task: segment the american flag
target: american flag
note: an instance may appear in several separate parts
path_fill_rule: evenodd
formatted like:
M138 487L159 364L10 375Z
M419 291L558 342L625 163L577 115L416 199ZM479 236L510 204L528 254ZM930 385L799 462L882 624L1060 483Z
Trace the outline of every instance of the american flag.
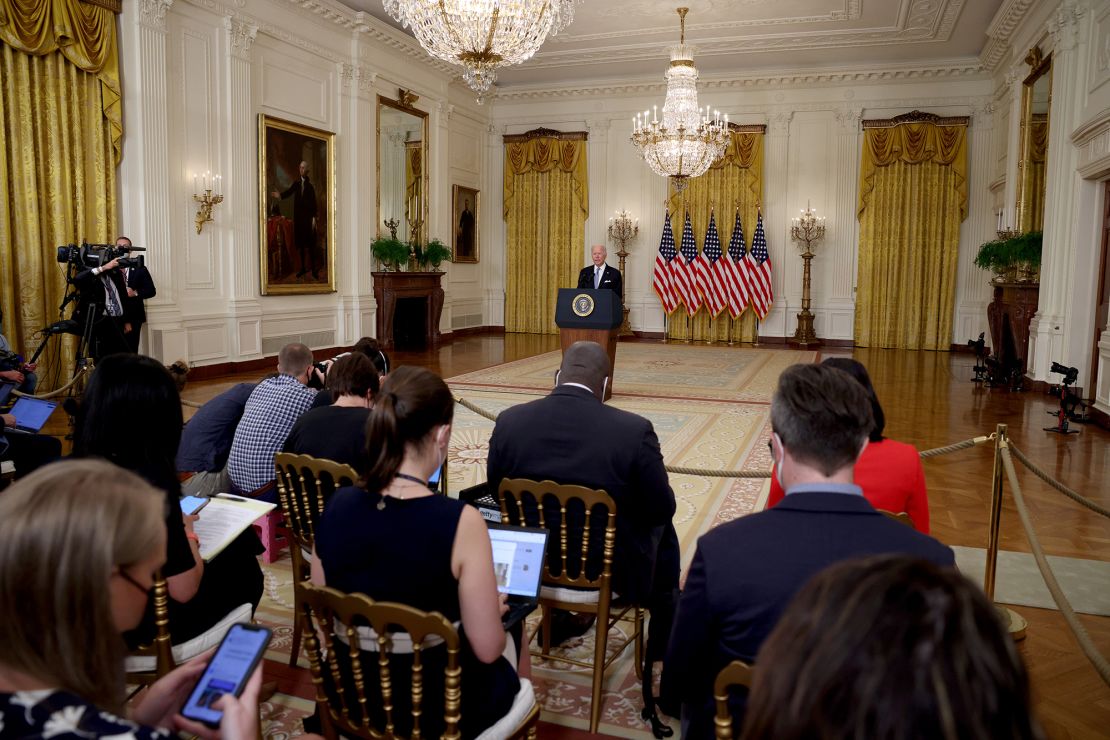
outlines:
M698 252L693 234L689 213L686 212L679 253L671 263L671 276L678 296L685 305L688 315L693 316L701 306L701 297L697 289L696 280L693 264L698 257Z
M763 319L769 311L773 300L772 287L772 269L764 229L762 214L759 213L751 250L746 259L752 305L759 318Z
M743 267L747 253L739 210L737 210L728 249L724 257L718 264L726 280L728 307L733 318L738 318L746 308L750 299L750 292L746 275L744 274Z
M677 308L679 303L671 275L671 262L677 254L670 218L668 210L665 217L665 222L654 268L652 284L666 314L670 314Z
M711 316L715 317L727 307L725 282L718 266L720 260L723 254L718 231L715 221L715 215L711 212L710 220L703 246L702 254L694 261L694 269L698 287L704 299L705 304Z

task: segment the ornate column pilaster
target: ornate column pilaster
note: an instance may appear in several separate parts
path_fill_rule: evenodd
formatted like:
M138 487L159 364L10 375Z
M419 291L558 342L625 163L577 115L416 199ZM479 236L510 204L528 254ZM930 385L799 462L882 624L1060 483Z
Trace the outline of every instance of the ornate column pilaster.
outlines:
M834 160L835 176L831 198L832 205L826 215L828 232L825 241L821 243L819 269L821 276L814 284L822 286L819 308L828 308L831 323L822 327L824 338L851 339L855 305L855 253L858 242L858 176L860 162L863 108L859 107L844 107L835 111L836 125ZM839 315L839 319L832 319L833 314ZM834 327L840 327L834 335Z
M1044 239L1038 312L1031 321L1028 372L1036 380L1049 380L1051 362L1063 360L1075 365L1064 355L1066 335L1069 331L1067 308L1075 276L1077 221L1082 215L1077 212L1078 172L1078 150L1072 145L1070 134L1080 122L1087 80L1087 66L1085 62L1085 45L1079 26L1088 9L1070 0L1066 0L1050 18L1047 30L1053 42L1053 87L1049 119L1052 123L1049 130L1044 227Z
M428 232L429 238L437 237L450 247L453 233L452 188L449 154L450 120L456 107L444 98L436 100L432 115L432 123L435 134L432 138L432 157L433 167L430 184L435 186L434 192L429 188L431 196L429 215L430 226ZM443 294L439 328L441 332L451 332L453 323L453 292L451 282L452 264L448 262L441 267L447 273L441 283ZM478 223L480 228L482 221L480 217Z
M607 223L609 212L613 209L606 202L608 174L607 170L609 139L611 121L608 117L588 118L585 123L588 134L587 154L588 158L588 175L590 192L589 203L590 213L586 224L585 247L582 264L587 264L591 247L595 244L607 245Z
M993 195L988 186L991 178L995 107L991 101L986 100L973 108L968 134L970 159L968 173L969 187L968 218L961 228L962 248L958 256L956 300L952 342L962 345L966 340L976 338L979 332L987 332L986 307L992 298L988 273L975 266L974 259L980 244L994 238L997 224L992 207Z
M769 114L763 169L765 179L762 206L764 225L773 267L772 275L774 303L759 331L761 335L788 336L794 331L788 311L784 311L785 274L795 260L792 253L789 263L786 258L789 249L793 249L786 226L789 222L785 208L787 198L789 166L789 140L790 126L793 116L793 111L780 111Z
M1012 221L1016 219L1016 208L1019 174L1019 163L1021 148L1020 136L1023 93L1022 81L1028 72L1028 67L1022 62L1017 62L1008 70L1005 80L1009 93L1009 105L1010 111L1008 129L1005 133L1006 139L1006 151L1012 155L1007 158L1005 174L1006 178L1003 200L1004 216ZM1008 223L1003 226L1017 227L1015 223Z
M504 326L505 320L506 252L506 233L504 217L503 183L504 171L504 145L503 138L507 131L505 125L491 124L487 126L486 173L486 191L483 196L480 220L484 220L485 226L482 231L487 243L481 247L481 260L484 266L481 271L482 290L485 296L485 319L487 324L493 326Z
M338 204L336 246L336 288L339 296L340 318L337 339L339 344L352 345L360 336L373 336L376 331L376 303L373 297L373 260L368 245L378 235L375 227L378 215L375 209L377 146L373 88L377 74L355 60L338 64L339 92L338 98L340 135L336 139L336 181L343 200ZM364 162L370 166L357 166Z
M124 3L120 26L121 35L120 52L121 74L128 83L124 85L124 136L120 175L119 227L136 245L147 247L145 259L158 289L157 297L146 302L149 323L146 332L147 352L164 359L187 351L183 336L164 341L163 332L180 325L180 311L175 307L180 287L174 266L171 233L172 194L181 191L178 175L169 173L167 98L166 16L174 0L141 0L137 3Z

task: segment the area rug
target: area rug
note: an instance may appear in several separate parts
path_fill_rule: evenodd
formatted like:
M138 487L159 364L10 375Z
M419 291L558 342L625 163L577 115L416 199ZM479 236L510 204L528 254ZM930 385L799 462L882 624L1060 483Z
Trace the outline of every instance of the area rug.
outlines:
M1110 562L1048 555L1047 559L1066 597L1077 612L1106 616L1110 615ZM999 551L997 565L994 600L999 603L1049 609L1057 609L1032 554L1009 551ZM953 545L959 571L977 583L983 583L986 559L986 549Z
M647 417L656 429L666 465L721 470L768 471L772 465L768 449L770 396L782 370L795 362L813 362L815 352L698 346L619 344L617 380L610 405ZM679 536L684 568L692 558L698 537L716 525L764 508L769 485L766 478L740 479L671 474L670 481L678 503L674 522ZM455 395L492 415L543 396L551 389L561 353L550 353L447 379ZM589 725L591 672L564 662L533 661L533 680L544 721L584 729ZM651 738L650 727L638 716L643 703L630 648L607 671L599 733L622 737ZM459 405L456 412L447 468L449 494L484 481L489 439L494 422ZM267 659L287 663L292 640L292 576L288 555L265 567L266 589L257 619L275 631ZM278 694L264 708L264 735L279 740L302 734L300 719L312 712L310 697ZM593 632L562 645L560 656L592 659ZM631 625L619 624L610 631L609 645L621 642ZM303 655L298 664L308 667Z
M768 403L782 371L791 364L814 362L817 352L673 343L669 344L618 343L613 381L613 395L692 399L731 402ZM546 392L552 388L555 374L561 360L561 350L547 353L450 378L451 385L458 389L475 388L508 391Z

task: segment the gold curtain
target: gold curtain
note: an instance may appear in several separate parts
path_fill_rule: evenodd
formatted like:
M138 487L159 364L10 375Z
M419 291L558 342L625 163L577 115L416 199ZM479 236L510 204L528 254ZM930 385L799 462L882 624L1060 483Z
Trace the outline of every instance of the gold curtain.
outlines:
M1032 114L1030 125L1028 146L1029 152L1027 160L1021 163L1024 169L1023 176L1025 180L1023 188L1026 203L1022 210L1021 230L1026 232L1043 230L1044 200L1046 181L1046 166L1049 124L1047 114Z
M904 123L885 128L866 128L862 154L859 210L860 238L855 330L855 344L865 347L944 350L950 349L958 254L960 224L967 216L966 121L956 126L930 123Z
M727 249L734 228L736 209L740 212L746 245L750 248L762 191L764 135L761 131L732 131L729 145L723 157L712 165L704 175L690 180L684 192L676 193L671 188L668 202L676 244L680 244L685 212L689 211L693 230L700 253L708 227L710 211L714 211L723 251ZM702 341L753 341L756 335L756 314L748 307L738 319L733 319L727 308L715 318L711 318L704 304L693 317L689 317L685 308L680 306L667 320L667 337L672 339Z
M588 195L586 141L584 136L569 140L545 136L522 140L507 140L505 144L504 213L507 247L505 327L507 332L556 333L554 314L558 288L575 286L584 248L584 224L588 214Z
M64 271L56 261L56 246L85 240L103 243L114 237L116 225L116 167L121 152L122 124L115 19L111 9L72 0L0 0L0 135L0 267L5 336L29 359L39 340L35 333L59 319L58 308L65 292ZM50 339L51 346L38 361L41 391L67 382L73 361L74 339L67 336Z
M421 242L424 213L422 195L423 197L423 141L406 141L405 146L405 217L411 241Z

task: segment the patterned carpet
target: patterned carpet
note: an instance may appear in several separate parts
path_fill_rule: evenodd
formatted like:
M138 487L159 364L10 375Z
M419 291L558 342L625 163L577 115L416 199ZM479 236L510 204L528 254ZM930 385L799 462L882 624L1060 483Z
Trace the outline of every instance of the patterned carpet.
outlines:
M814 361L815 352L695 346L620 344L612 405L641 415L653 421L667 465L725 470L770 470L771 463L768 449L770 396L781 370L793 363ZM675 520L685 565L692 556L697 537L717 524L763 509L768 487L765 479L733 479L670 475L678 506ZM540 397L551 388L561 353L553 352L448 379L455 395L494 415L507 407ZM584 729L588 727L590 671L563 663L533 661L533 677L545 721ZM600 732L614 736L651 738L648 726L638 717L642 702L629 648L607 673ZM494 422L458 406L448 464L448 488L451 493L484 480L487 448ZM291 645L292 583L288 554L272 565L265 565L266 589L257 619L275 630L267 658L286 663ZM278 693L264 708L265 736L280 740L301 734L300 719L312 712L312 701ZM592 657L593 633L564 645L567 657ZM625 626L620 624L610 633L610 643L619 642Z

